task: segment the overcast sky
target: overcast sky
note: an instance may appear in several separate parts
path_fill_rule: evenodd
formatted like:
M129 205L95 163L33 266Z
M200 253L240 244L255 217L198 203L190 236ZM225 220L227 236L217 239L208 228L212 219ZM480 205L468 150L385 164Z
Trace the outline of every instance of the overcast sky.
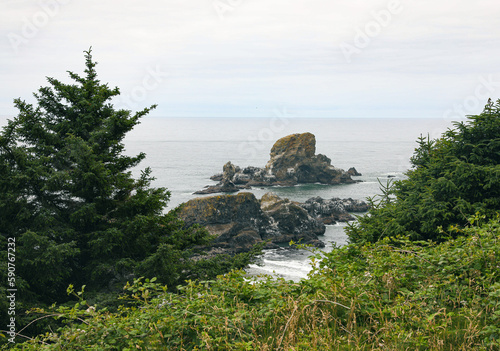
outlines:
M46 84L46 76L69 82L66 70L82 73L84 66L84 51L91 46L101 81L120 88L123 97L116 101L116 106L137 110L155 103L160 106L150 115L173 117L271 117L279 110L298 117L360 118L365 117L412 117L458 119L463 114L479 113L489 97L500 98L500 2L496 0L389 0L152 0L146 1L0 0L0 115L14 116L17 112L11 100L18 97L33 102L32 93Z

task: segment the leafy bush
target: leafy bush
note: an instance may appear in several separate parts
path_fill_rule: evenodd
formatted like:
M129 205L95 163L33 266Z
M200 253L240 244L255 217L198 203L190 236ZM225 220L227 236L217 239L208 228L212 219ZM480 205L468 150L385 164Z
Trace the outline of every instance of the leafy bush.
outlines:
M407 179L391 183L383 190L382 199L370 199L372 207L367 216L360 217L356 223L348 227L346 231L351 242L374 242L382 238L400 235L407 235L413 240L425 240L429 239L440 241L456 236L458 232L448 230L452 226L458 225L462 227L467 224L467 219L478 212L486 215L490 218L495 215L500 207L500 99L494 104L490 99L482 114L468 117L468 122L455 123L455 128L444 133L440 139L434 140L422 137L418 141L418 146L411 161L413 167L407 174Z
M405 238L384 239L376 243L359 246L351 245L325 253L317 252L313 260L314 268L308 279L298 283L266 277L259 280L247 278L242 271L235 271L210 281L192 282L180 288L178 293L168 293L166 288L152 280L138 279L126 286L123 305L116 314L86 305L82 295L76 306L40 312L44 316L55 314L57 318L67 320L68 325L55 332L40 336L21 347L25 350L69 349L74 350L498 350L500 346L500 275L500 223L498 218L487 223L479 223L476 217L474 227L462 230L458 238L439 244L428 242L412 242Z

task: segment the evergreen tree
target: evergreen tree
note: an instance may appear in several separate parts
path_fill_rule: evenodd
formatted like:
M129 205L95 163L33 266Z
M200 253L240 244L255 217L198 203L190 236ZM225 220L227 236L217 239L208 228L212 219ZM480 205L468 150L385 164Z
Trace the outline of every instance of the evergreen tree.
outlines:
M394 237L400 235L406 235L415 240L429 240L441 241L455 236L458 231L453 228L466 226L469 218L477 213L493 218L500 209L500 99L494 104L490 99L483 112L479 115L469 116L466 122L455 123L455 128L447 131L437 140L421 137L414 155L411 159L412 169L406 173L407 179L397 182L383 189L382 199L378 201L371 200L372 208L367 216L360 217L358 223L349 226L346 232L352 242L374 242L383 237Z
M145 155L127 156L123 154L123 139L155 105L133 114L127 110L115 110L109 100L120 94L118 88L111 89L97 79L95 65L90 50L85 52L86 63L84 76L68 72L74 84L66 84L53 78L47 78L50 86L41 88L34 95L39 104L35 106L19 99L14 100L20 114L6 125L0 135L0 225L2 248L6 247L6 238L15 237L17 245L16 275L18 287L24 286L22 297L32 302L47 302L64 301L68 284L87 285L96 292L122 287L126 281L141 274L150 277L157 276L158 280L174 289L188 278L210 277L247 264L253 254L230 258L226 256L194 261L190 259L198 247L208 244L212 238L205 229L197 227L186 228L175 210L163 214L171 193L164 188L151 188L151 169L145 169L137 180L133 178L130 169L138 165Z

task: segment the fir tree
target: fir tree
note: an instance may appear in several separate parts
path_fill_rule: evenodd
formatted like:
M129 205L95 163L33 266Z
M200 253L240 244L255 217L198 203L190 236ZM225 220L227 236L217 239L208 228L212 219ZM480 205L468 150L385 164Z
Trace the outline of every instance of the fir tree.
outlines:
M145 157L144 152L134 156L124 156L124 138L155 105L133 114L127 110L115 110L109 100L120 94L118 88L112 89L98 80L90 49L84 53L86 61L84 75L68 72L74 84L66 84L54 78L46 78L51 86L41 87L35 95L37 106L18 99L14 100L19 113L3 130L0 136L0 224L1 238L15 237L17 245L17 284L24 287L23 298L48 303L65 300L68 284L87 285L96 291L122 288L126 281L139 275L154 277L174 289L186 279L213 276L246 265L253 255L230 258L226 256L207 260L190 260L196 248L208 244L212 238L205 229L195 227L187 228L174 211L164 213L170 194L165 188L151 188L151 169L145 169L137 180L132 177L131 168L137 166Z

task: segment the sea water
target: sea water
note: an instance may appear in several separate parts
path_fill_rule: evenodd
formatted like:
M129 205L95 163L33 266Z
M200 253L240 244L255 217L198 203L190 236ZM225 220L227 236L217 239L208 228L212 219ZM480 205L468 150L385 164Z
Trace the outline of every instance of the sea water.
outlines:
M253 166L263 167L269 159L269 152L274 142L284 136L294 133L312 132L316 137L316 152L329 156L334 166L346 170L353 166L363 175L354 179L362 181L354 184L331 185L307 184L290 187L258 187L251 190L258 198L271 191L282 197L302 202L312 197L319 196L328 199L333 197L358 199L362 200L380 194L380 186L391 180L404 178L404 174L411 166L410 159L417 145L416 140L421 135L436 138L452 125L447 121L430 119L319 119L295 118L243 119L237 118L146 118L125 138L126 152L132 155L144 151L147 155L146 160L134 170L135 175L139 175L140 170L150 166L155 177L154 186L168 188L171 193L169 209L198 196L192 194L208 185L214 185L209 176L222 172L223 165L229 161L240 167ZM311 268L309 251L282 248L266 251L257 263L247 268L248 274L271 274L296 281L306 277ZM345 223L327 226L325 235L319 238L327 244L323 251L330 251L332 247L345 245L348 241L344 231Z
M416 140L421 135L436 138L452 126L451 122L441 119L317 119L290 117L279 114L271 118L173 118L145 117L125 138L126 155L134 155L144 151L148 157L132 171L137 178L143 168L150 167L155 178L153 186L167 188L171 193L168 209L172 209L180 204L196 197L193 193L208 185L216 184L209 177L221 171L227 160L240 167L253 166L263 167L269 159L269 152L274 142L284 136L294 133L312 132L316 137L316 152L329 156L334 166L346 170L354 166L363 176L354 178L363 181L355 184L331 185L307 184L290 187L258 187L251 190L258 198L270 191L295 201L303 202L312 197L319 196L328 199L333 197L365 200L380 193L380 187L392 179L402 179L411 165L409 160L417 146ZM247 268L248 274L274 274L287 279L298 280L305 277L311 269L308 251L283 249L267 250L257 263ZM344 232L345 223L327 226L325 235L319 238L327 244L323 251L330 251L334 245L341 246L347 244L348 240ZM5 125L7 118L1 117L1 125Z

